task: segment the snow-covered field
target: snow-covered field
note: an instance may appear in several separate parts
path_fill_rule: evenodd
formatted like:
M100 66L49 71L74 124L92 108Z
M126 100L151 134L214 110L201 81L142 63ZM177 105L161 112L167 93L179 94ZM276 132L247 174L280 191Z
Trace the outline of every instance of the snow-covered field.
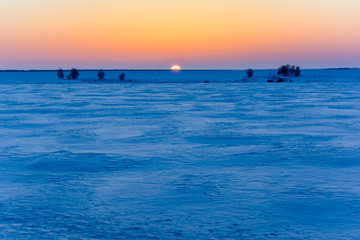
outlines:
M126 72L126 76L134 81L114 84L82 82L81 78L89 80L97 72L80 72L80 81L56 80L56 72L0 72L0 239L258 239L360 239L360 70L337 71L323 70L303 71L303 76L292 83L265 83L269 71L255 72L254 80L247 82L235 82L246 74L242 71L151 72L133 71ZM116 80L119 72L106 72L107 76Z

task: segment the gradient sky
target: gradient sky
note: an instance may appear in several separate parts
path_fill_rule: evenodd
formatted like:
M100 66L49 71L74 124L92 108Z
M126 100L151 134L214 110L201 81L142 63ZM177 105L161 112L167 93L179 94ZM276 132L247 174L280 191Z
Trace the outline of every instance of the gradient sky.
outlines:
M296 64L306 68L360 66L360 0L205 0L182 0L176 1L160 0L0 0L0 69L51 69L75 67L82 68L142 68L151 69L156 68L167 69L173 64L179 64L186 69L239 69L251 67L256 68L275 68L284 63Z

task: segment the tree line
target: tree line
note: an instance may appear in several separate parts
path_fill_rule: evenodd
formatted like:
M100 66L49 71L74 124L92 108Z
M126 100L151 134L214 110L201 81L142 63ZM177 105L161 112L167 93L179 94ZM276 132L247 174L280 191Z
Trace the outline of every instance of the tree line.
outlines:
M300 66L296 66L287 64L286 65L282 65L282 66L278 68L277 73L278 76L287 77L298 77L301 75L301 71ZM254 72L251 68L246 71L246 75L248 79L252 78L254 74Z
M277 73L278 76L289 77L299 77L301 73L301 71L300 66L296 66L287 64L288 65L282 65L282 66L278 68ZM69 74L66 78L70 80L74 80L78 79L80 75L78 70L76 68L72 68L74 69L71 69ZM63 79L65 78L65 74L64 70L60 68L57 72L57 75L59 79ZM98 72L97 76L99 80L104 80L105 78L105 73L101 68ZM254 70L250 68L246 72L246 76L248 80L254 76ZM122 73L119 76L119 80L125 80L125 75L126 74Z
M78 79L80 75L79 71L75 68L73 68L72 70L71 68L69 75L66 76L67 79L70 80L74 80ZM61 68L57 70L57 75L59 79L63 79L65 78L65 71ZM105 73L101 68L98 72L97 76L99 80L104 80L105 78ZM121 80L125 80L125 75L126 74L122 73L119 75L119 79Z

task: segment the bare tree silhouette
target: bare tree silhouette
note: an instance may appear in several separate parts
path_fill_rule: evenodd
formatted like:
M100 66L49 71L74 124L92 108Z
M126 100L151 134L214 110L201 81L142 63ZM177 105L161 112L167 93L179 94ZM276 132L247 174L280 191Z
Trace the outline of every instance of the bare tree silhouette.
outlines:
M57 75L59 79L64 79L65 75L64 74L64 70L60 68L59 70L58 68Z
M79 75L80 75L77 69L73 68L70 73L67 77L67 79L72 79L74 80L78 79Z
M251 68L247 70L246 73L247 77L249 78L253 77L254 72Z
M103 80L105 78L105 74L103 70L100 69L98 72L97 77L98 75L99 80Z

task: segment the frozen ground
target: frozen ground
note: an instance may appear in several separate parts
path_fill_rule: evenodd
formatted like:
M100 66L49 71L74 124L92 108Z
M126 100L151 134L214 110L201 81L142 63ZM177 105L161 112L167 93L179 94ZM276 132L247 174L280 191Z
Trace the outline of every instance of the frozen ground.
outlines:
M345 79L336 78L336 72L324 71L318 73L331 75L332 79L318 77L313 70L309 75L294 83L266 83L259 81L248 83L220 82L202 83L150 83L98 84L76 82L60 84L31 83L28 73L0 73L0 238L4 239L136 239L360 239L360 84L353 79L360 78L359 70ZM44 78L43 73L36 73L39 79Z

